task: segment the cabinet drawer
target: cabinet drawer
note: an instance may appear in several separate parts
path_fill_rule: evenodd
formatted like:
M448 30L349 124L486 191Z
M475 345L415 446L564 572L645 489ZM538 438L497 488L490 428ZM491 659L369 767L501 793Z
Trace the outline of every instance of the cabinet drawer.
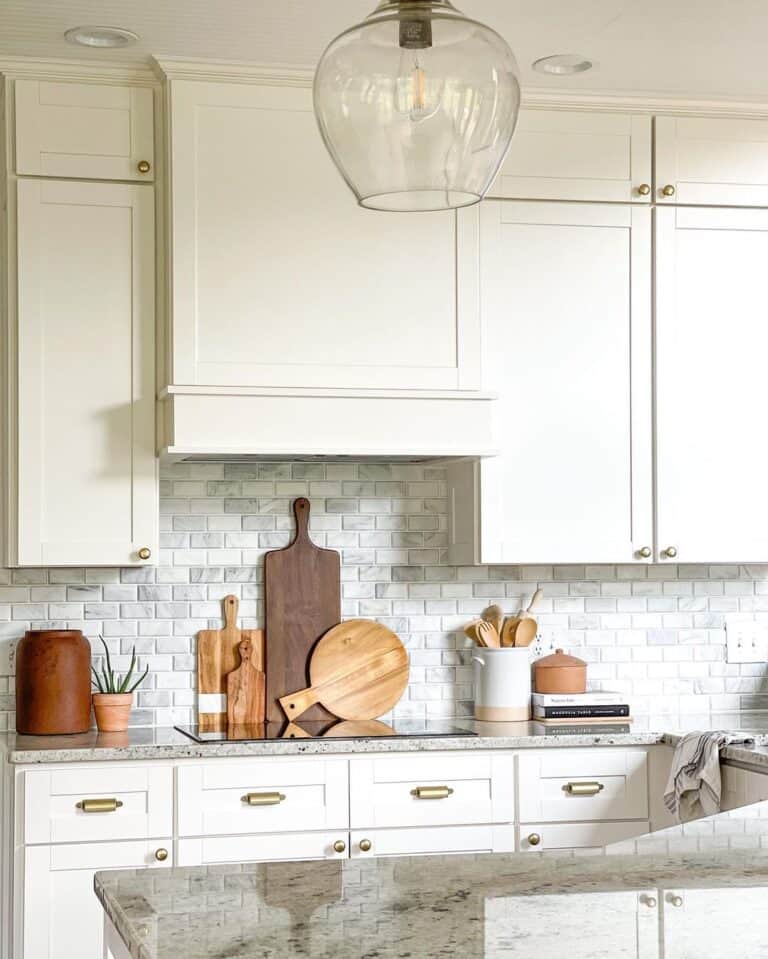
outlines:
M327 859L348 859L349 834L344 830L335 830L310 833L278 833L267 835L203 837L178 840L177 865L184 866L204 865L220 863L291 861ZM333 846L340 841L344 843L344 848L340 853Z
M436 855L481 852L515 852L515 827L511 824L500 825L440 826L421 828L357 830L351 833L350 858L365 858L384 856Z
M153 93L152 89L114 85L17 79L15 83L16 131L16 172L21 175L51 176L73 178L127 180L154 180L153 131Z
M302 758L294 762L256 761L232 763L219 762L181 767L178 771L178 828L180 836L199 836L268 833L348 828L348 781L346 760L318 761Z
M647 758L645 750L627 749L586 749L547 750L521 753L519 759L520 797L520 821L525 822L540 822L648 819Z
M32 770L23 772L24 798L23 802L24 844L125 840L172 834L172 768L149 763L145 768L103 764L96 768L75 768L50 771ZM97 804L82 805L87 800L107 800L107 810L99 810ZM94 811L88 811L89 805L97 805ZM110 799L114 804L110 810Z
M514 820L514 759L503 755L487 756L455 753L447 756L433 756L423 755L354 760L350 764L351 828L424 826L508 822Z
M648 821L632 821L628 822L601 822L560 824L544 823L523 823L520 827L518 847L520 851L540 852L547 850L589 848L600 847L627 839L646 834L650 827Z

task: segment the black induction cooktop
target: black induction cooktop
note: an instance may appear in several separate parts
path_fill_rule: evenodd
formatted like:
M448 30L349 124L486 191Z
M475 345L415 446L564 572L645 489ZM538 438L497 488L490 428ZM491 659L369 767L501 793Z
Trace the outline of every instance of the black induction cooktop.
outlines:
M201 729L198 725L178 725L174 728L198 743L256 742L286 739L377 739L416 737L436 738L441 737L475 736L472 730L441 723L416 724L412 723L389 723L378 720L365 721L293 722L227 726L214 730Z

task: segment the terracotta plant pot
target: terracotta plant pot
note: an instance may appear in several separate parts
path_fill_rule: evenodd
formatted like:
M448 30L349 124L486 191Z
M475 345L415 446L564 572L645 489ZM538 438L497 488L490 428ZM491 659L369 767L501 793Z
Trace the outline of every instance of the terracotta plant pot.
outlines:
M133 703L133 693L114 694L94 693L92 697L97 726L100 732L122 732L128 729L130 715Z

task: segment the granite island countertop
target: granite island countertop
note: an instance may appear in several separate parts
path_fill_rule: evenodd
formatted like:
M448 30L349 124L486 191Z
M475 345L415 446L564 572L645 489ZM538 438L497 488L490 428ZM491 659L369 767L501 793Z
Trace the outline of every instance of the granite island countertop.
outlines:
M97 873L95 892L133 959L243 959L296 956L330 959L409 959L432 957L543 959L659 959L662 939L667 959L715 956L719 959L766 959L768 952L768 801L614 845L588 856L526 853L226 865L158 870Z
M546 726L537 722L483 723L470 720L452 720L451 725L468 729L475 734L432 738L421 735L360 739L332 738L301 739L293 738L251 742L233 741L199 744L172 727L135 727L124 733L99 733L95 731L75 736L26 736L13 733L0 734L0 754L11 764L39 764L101 761L191 759L225 757L317 755L328 754L345 755L423 751L481 750L592 746L675 745L683 733L699 729L725 729L741 739L751 738L755 745L728 747L722 754L724 759L768 767L768 735L768 712L667 715L638 718L630 725L579 727Z

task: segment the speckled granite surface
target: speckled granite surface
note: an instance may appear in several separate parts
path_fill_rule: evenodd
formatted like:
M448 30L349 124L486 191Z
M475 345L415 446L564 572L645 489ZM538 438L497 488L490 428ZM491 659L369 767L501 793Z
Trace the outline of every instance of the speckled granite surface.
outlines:
M470 729L477 735L446 738L425 738L421 736L354 740L336 738L271 740L263 742L232 742L199 744L172 728L133 728L125 733L101 734L94 731L76 736L36 737L0 733L0 754L5 753L9 762L17 764L33 764L67 762L297 755L308 754L348 754L448 750L504 749L604 745L650 745L665 742L673 746L682 733L697 729L721 729L754 737L757 746L768 745L768 712L674 715L639 718L630 725L583 728L545 726L539 723L483 723L456 720L452 725ZM727 749L723 758L745 761L754 759L755 764L768 766L768 750L735 746Z
M758 804L606 848L606 855L562 856L535 853L232 865L97 874L96 893L134 959L240 959L297 956L343 959L415 959L419 957L510 957L532 959L631 959L660 956L660 936L673 959L712 956L722 959L765 959L768 954L768 802Z

